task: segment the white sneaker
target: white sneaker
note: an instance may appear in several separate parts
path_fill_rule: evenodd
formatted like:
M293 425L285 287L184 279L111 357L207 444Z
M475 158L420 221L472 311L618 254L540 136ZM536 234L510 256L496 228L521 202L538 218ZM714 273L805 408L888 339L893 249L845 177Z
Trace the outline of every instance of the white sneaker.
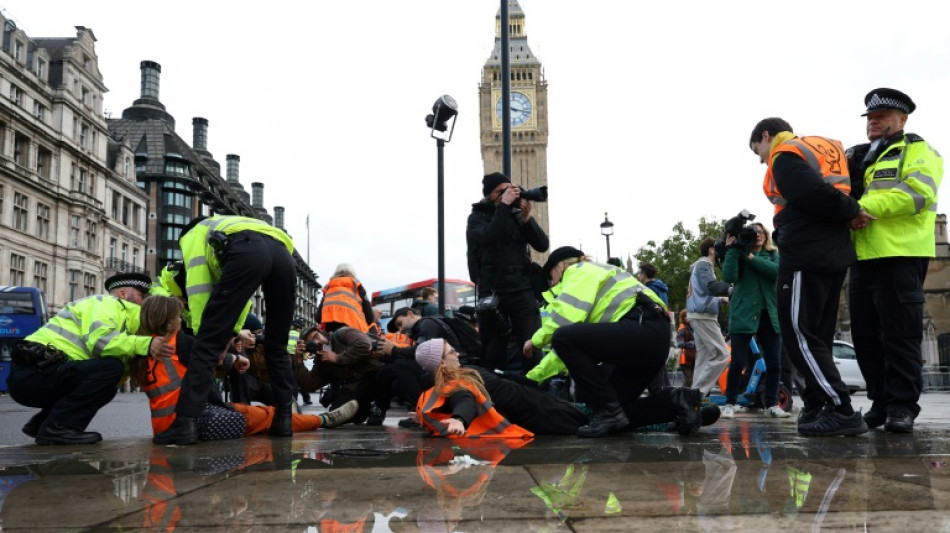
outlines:
M792 416L791 413L785 411L777 405L768 408L767 412L770 417L777 418L788 418Z
M735 405L728 404L723 407L721 414L721 418L726 419L734 419L735 415Z
M320 415L324 422L321 427L326 428L330 428L338 426L347 422L355 416L359 408L358 400L353 399L334 410L328 411Z

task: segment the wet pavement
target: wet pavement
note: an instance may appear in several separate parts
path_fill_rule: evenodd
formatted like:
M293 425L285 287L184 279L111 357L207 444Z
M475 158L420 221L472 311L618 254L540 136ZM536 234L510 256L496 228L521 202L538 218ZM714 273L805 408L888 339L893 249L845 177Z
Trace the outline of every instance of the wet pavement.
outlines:
M147 437L108 438L98 445L45 447L31 444L0 446L0 517L3 531L163 531L423 532L686 531L950 531L950 395L936 393L923 395L923 411L913 435L896 435L877 430L856 438L802 438L796 434L794 419L769 419L756 411L718 422L687 438L663 432L625 434L597 440L544 436L528 442L431 439L422 431L396 428L400 413L392 409L384 427L352 426L296 434L291 440L256 437L179 447L153 446ZM32 412L11 412L10 401L0 402L5 431ZM866 397L857 396L855 407L869 407Z

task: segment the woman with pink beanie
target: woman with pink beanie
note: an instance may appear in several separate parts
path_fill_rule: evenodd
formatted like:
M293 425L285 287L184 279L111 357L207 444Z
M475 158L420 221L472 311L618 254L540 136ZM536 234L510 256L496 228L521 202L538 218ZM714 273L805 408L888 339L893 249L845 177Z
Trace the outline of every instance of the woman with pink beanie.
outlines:
M417 346L415 360L435 377L435 386L422 394L416 406L418 419L426 429L436 436L459 437L479 437L530 438L534 435L575 435L578 427L588 424L588 416L573 404L559 400L542 391L502 377L482 368L471 366L461 367L456 350L442 339L432 339Z

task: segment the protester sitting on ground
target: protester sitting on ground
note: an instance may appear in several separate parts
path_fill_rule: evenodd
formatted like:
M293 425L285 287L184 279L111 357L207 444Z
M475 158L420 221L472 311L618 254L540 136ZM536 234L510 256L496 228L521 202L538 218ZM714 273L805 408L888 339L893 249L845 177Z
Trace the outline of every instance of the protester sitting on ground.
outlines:
M315 322L325 331L331 333L337 329L346 326L354 328L362 332L369 332L369 326L374 320L373 311L365 289L356 275L354 268L347 263L340 263L334 273L323 289L324 296L315 315Z
M131 371L136 375L149 399L153 434L158 434L170 427L176 418L174 408L179 397L181 378L185 375L194 339L181 331L181 312L183 307L179 299L170 297L152 296L142 304L139 334L165 338L175 351L169 357L159 360L138 359L133 362ZM215 440L264 433L270 428L275 412L274 406L258 406L239 403L228 403L223 401L216 387L212 387L205 410L199 421L198 435L200 440ZM295 432L337 426L355 416L358 407L357 402L352 401L335 410L319 415L292 414L292 426ZM223 354L219 365L226 368L232 367L239 372L245 372L251 363L242 356L232 359Z
M309 392L314 392L328 385L330 387L321 395L320 404L330 409L338 409L351 400L358 400L359 410L351 421L357 425L367 419L375 392L376 373L384 363L373 353L374 340L367 334L354 328L344 326L331 333L318 329L309 330L304 338L308 339L305 353L311 354L314 359L313 368L308 372L302 362L302 357L294 356L295 376L300 389Z
M679 364L684 376L684 387L691 387L692 383L696 357L696 348L692 329L687 316L687 311L684 307L679 314L679 325L676 337L676 346L681 349Z

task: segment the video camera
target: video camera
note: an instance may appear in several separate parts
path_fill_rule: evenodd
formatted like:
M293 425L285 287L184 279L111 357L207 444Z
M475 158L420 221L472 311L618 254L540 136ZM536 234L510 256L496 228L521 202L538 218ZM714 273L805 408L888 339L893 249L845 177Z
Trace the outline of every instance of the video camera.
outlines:
M755 215L744 209L737 216L733 217L726 221L723 232L716 241L714 247L715 249L717 262L721 264L729 247L726 244L727 237L736 237L735 243L731 246L747 249L755 244L757 236L756 229L747 224L755 219Z

